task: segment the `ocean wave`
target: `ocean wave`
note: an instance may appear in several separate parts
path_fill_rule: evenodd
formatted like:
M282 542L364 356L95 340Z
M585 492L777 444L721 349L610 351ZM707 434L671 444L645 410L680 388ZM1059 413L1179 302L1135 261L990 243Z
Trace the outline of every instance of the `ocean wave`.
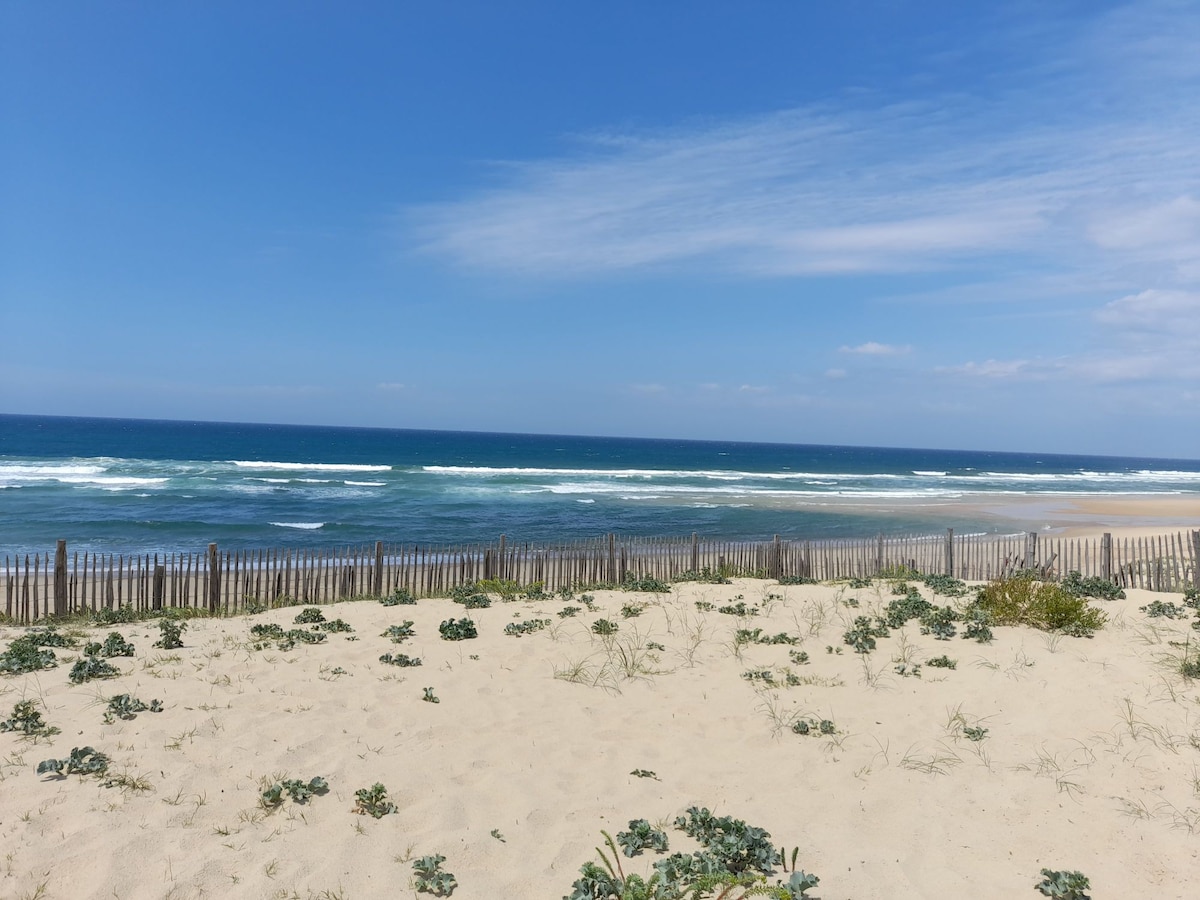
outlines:
M307 530L314 530L322 528L327 523L321 522L270 522L269 525L280 527Z
M357 464L313 463L231 460L230 464L240 468L286 471L337 471L352 472L389 471L393 468L389 465Z
M371 481L363 481L345 480L343 483L348 486L375 487L382 486L386 486L387 482Z
M913 470L913 475L922 476L943 477L949 474L945 471L931 471Z

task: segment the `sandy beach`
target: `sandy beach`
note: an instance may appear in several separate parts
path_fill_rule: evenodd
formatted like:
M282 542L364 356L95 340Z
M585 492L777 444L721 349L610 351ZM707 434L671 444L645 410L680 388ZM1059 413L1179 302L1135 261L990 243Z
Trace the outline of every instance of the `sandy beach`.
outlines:
M457 881L455 898L563 898L607 830L615 834L642 817L667 831L671 852L699 847L670 823L694 805L765 828L778 848L799 847L798 866L822 879L808 896L826 898L1033 897L1041 868L1083 871L1097 897L1192 897L1200 866L1200 684L1178 674L1181 645L1199 639L1188 619L1150 618L1139 607L1180 597L1132 590L1124 601L1094 602L1110 621L1090 640L997 626L992 644L922 635L914 620L861 656L842 641L855 616L878 613L892 598L890 584L782 586L773 581L737 580L732 584L676 584L668 594L595 591L593 609L558 615L577 601L523 599L468 611L446 598L393 607L360 600L321 608L353 628L285 651L250 634L255 624L294 629L298 606L231 618L189 620L179 649L156 649L157 621L89 629L78 637L99 642L114 630L134 646L134 656L110 659L121 676L71 685L67 677L79 650L57 649L58 667L0 679L0 719L26 699L61 733L45 739L0 733L0 896L16 898L417 897L412 861L437 853ZM37 775L38 764L87 745L111 757L107 777ZM308 780L325 778L328 793L263 805L261 791L288 778ZM162 703L162 711L104 721L108 700L119 693ZM382 783L396 811L378 818L355 814L356 791ZM443 641L438 624L468 615L478 628L475 640ZM736 631L787 634L796 644L738 644ZM514 637L504 627L536 619L550 621L541 631ZM403 668L379 661L390 652L421 658L422 666ZM647 873L655 853L622 860L628 872ZM397 645L382 633L408 621L414 636ZM592 633L600 618L618 625L613 636ZM926 660L946 654L956 668L931 668ZM1 648L25 629L0 628ZM719 613L740 602L757 616ZM813 722L813 735L793 733L800 720Z

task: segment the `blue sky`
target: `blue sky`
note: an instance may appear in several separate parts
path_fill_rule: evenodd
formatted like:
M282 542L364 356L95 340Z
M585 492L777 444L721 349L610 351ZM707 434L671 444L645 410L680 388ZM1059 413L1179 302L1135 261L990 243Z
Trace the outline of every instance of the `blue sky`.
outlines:
M46 3L0 3L0 375L6 412L1200 457L1200 3L1189 2L848 2Z

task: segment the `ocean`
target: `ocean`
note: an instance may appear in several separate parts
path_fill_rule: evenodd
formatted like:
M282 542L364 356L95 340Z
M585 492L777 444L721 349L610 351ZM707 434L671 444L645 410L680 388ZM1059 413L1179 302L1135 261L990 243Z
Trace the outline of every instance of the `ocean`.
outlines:
M215 541L223 548L342 547L368 543L447 544L496 540L502 532L512 541L557 542L604 535L700 535L733 539L854 537L944 532L1007 533L1037 527L1038 522L993 512L1008 505L1037 511L1037 502L1120 494L1195 495L1200 520L1200 461L1042 454L277 425L0 415L0 555L52 550L57 539L66 539L71 550L138 552L198 550Z

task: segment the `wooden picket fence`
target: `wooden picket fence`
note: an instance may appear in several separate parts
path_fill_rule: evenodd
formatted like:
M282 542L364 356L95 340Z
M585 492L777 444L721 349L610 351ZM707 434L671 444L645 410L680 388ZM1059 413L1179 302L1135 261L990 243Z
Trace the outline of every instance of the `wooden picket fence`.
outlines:
M285 599L321 605L360 595L387 595L401 587L416 596L444 596L457 585L486 578L508 579L523 585L541 581L546 589L620 583L628 577L669 579L705 569L730 574L775 578L799 576L821 580L871 576L904 567L920 572L949 574L970 581L986 581L1025 568L1037 568L1050 579L1075 571L1129 587L1171 592L1200 586L1200 530L1134 538L1050 539L1034 533L1013 536L941 535L810 541L772 539L767 541L725 541L699 537L659 538L605 536L597 539L558 544L514 543L503 537L488 545L419 546L384 543L336 549L221 550L213 543L205 551L159 554L68 553L66 541L59 541L56 551L4 557L4 616L19 623L129 605L138 610L193 608L220 615L238 612L251 604L273 604Z

